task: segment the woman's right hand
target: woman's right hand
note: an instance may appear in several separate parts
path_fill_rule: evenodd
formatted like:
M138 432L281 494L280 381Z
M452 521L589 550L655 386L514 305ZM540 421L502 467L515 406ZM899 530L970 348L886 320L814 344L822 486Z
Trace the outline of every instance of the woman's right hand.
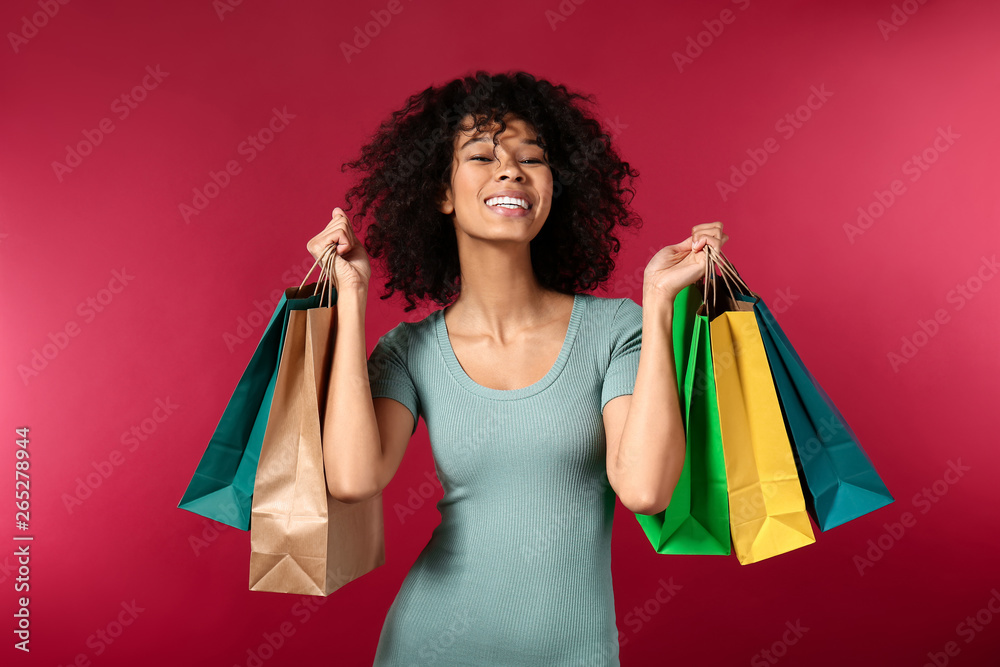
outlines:
M307 248L314 258L319 259L329 245L336 245L336 256L333 265L337 291L341 292L349 290L367 290L371 274L370 265L366 251L353 232L348 218L342 209L336 207L332 213L332 219L325 229L307 243Z

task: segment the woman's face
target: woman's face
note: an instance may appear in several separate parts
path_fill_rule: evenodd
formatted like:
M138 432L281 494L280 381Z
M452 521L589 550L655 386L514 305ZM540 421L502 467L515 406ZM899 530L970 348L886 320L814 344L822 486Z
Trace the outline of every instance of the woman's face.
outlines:
M545 159L534 128L521 119L507 116L505 131L498 136L498 144L494 150L492 136L498 125L475 135L471 130L459 132L455 140L451 182L440 205L440 210L447 215L453 215L457 232L485 240L505 240L529 242L539 232L551 209L553 185L552 172ZM467 117L460 127L472 126L471 117Z

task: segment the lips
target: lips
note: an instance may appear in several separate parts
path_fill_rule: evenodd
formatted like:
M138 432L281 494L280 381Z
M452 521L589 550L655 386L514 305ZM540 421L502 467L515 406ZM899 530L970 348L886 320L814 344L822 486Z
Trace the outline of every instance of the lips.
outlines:
M491 194L484 199L484 203L495 212L509 213L525 212L533 208L533 203L526 192L514 190L502 190Z

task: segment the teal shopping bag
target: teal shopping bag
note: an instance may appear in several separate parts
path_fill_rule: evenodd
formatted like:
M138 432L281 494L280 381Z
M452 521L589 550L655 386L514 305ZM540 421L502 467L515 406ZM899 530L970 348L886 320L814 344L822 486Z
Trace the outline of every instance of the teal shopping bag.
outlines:
M762 299L739 297L754 302L754 309L793 447L800 476L806 488L807 508L823 532L892 503L893 498L841 413L804 364Z
M717 403L707 316L698 312L703 298L694 285L689 285L675 297L672 335L680 405L685 428L686 446L684 466L667 508L656 515L634 514L658 554L729 555L731 550L729 507L725 465Z
M262 444L274 391L281 351L283 347L290 311L318 308L322 294L316 294L317 282L309 285L285 290L248 365L239 381L180 502L178 507L242 530L249 531L254 483Z

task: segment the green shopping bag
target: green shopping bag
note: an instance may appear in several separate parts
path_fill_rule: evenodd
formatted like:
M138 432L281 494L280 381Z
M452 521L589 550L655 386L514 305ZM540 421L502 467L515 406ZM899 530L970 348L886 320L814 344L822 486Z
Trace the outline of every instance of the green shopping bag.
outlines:
M239 381L180 502L177 507L249 532L255 476L277 377L278 365L285 338L290 311L318 308L322 294L315 294L317 283L302 285L285 290L249 363Z
M698 313L703 299L694 285L689 285L675 297L672 335L680 404L685 427L686 447L684 466L667 509L655 515L634 514L658 554L729 555L731 551L729 509L725 465L718 412L707 315Z

